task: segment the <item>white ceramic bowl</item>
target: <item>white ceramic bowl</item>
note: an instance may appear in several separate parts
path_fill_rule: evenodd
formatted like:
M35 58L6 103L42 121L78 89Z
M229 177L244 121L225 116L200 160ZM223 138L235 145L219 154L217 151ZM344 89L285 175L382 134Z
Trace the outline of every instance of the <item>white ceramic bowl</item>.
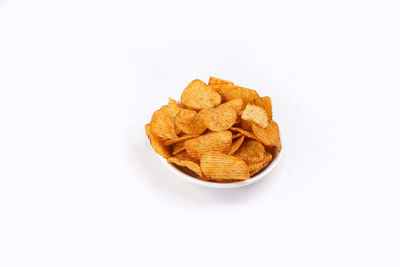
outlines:
M160 159L167 168L176 175L182 178L187 181L200 185L207 187L216 188L236 188L246 186L257 182L265 178L278 164L281 158L282 153L283 149L279 152L276 152L270 164L263 170L254 176L247 180L242 181L238 182L228 183L221 183L211 182L203 180L198 179L187 174L181 171L172 165L173 164L168 163L166 159L159 156Z

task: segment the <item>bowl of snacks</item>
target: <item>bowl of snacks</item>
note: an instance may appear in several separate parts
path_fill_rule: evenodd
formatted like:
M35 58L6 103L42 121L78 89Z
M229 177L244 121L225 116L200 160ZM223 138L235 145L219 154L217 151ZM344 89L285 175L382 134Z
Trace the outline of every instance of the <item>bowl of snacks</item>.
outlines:
M256 182L267 176L277 165L281 157L282 148L278 124L272 118L272 109L271 98L267 96L260 97L256 91L236 85L232 82L216 78L210 77L208 84L198 80L191 81L181 95L180 103L170 98L168 104L155 111L149 123L145 125L145 130L153 149L172 172L188 181L201 185L217 188L231 188L245 186Z

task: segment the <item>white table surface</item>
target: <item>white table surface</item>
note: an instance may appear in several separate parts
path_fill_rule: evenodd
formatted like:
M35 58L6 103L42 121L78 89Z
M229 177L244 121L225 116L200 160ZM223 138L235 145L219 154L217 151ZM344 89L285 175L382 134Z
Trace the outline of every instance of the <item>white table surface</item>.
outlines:
M400 19L397 1L160 1L5 1L0 1L0 266L332 266L400 266L400 190L399 159ZM152 112L167 102L169 96L178 99L185 86L195 77L207 81L210 75L230 80L272 97L274 112L284 138L285 153L278 168L264 181L249 187L230 190L204 188L190 184L168 173L150 148L144 132L144 124L150 120Z

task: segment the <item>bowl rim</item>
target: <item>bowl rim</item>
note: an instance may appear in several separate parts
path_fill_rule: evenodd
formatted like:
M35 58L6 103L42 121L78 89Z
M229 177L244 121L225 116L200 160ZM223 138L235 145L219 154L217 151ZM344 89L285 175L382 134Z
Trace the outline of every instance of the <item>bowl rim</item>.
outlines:
M282 148L281 151L277 151L275 157L267 167L263 170L254 176L247 180L242 181L238 182L228 183L221 183L211 182L193 177L181 171L176 168L164 158L157 154L159 158L167 168L171 170L176 174L187 181L200 185L207 187L216 188L236 188L245 186L256 183L264 178L277 166L281 159L283 150Z

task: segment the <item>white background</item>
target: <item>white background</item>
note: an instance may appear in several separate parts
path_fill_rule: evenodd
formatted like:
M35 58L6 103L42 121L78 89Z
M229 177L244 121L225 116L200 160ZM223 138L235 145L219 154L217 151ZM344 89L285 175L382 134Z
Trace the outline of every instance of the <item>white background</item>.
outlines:
M400 266L400 177L399 170L400 10L395 1L194 1L0 1L0 266L325 266ZM210 75L230 80L272 97L275 117L281 128L285 153L277 169L263 182L244 188L229 190L209 189L190 184L170 174L151 149L144 132L144 124L150 120L152 112L167 102L168 96L178 99L185 86L195 77L207 81Z

